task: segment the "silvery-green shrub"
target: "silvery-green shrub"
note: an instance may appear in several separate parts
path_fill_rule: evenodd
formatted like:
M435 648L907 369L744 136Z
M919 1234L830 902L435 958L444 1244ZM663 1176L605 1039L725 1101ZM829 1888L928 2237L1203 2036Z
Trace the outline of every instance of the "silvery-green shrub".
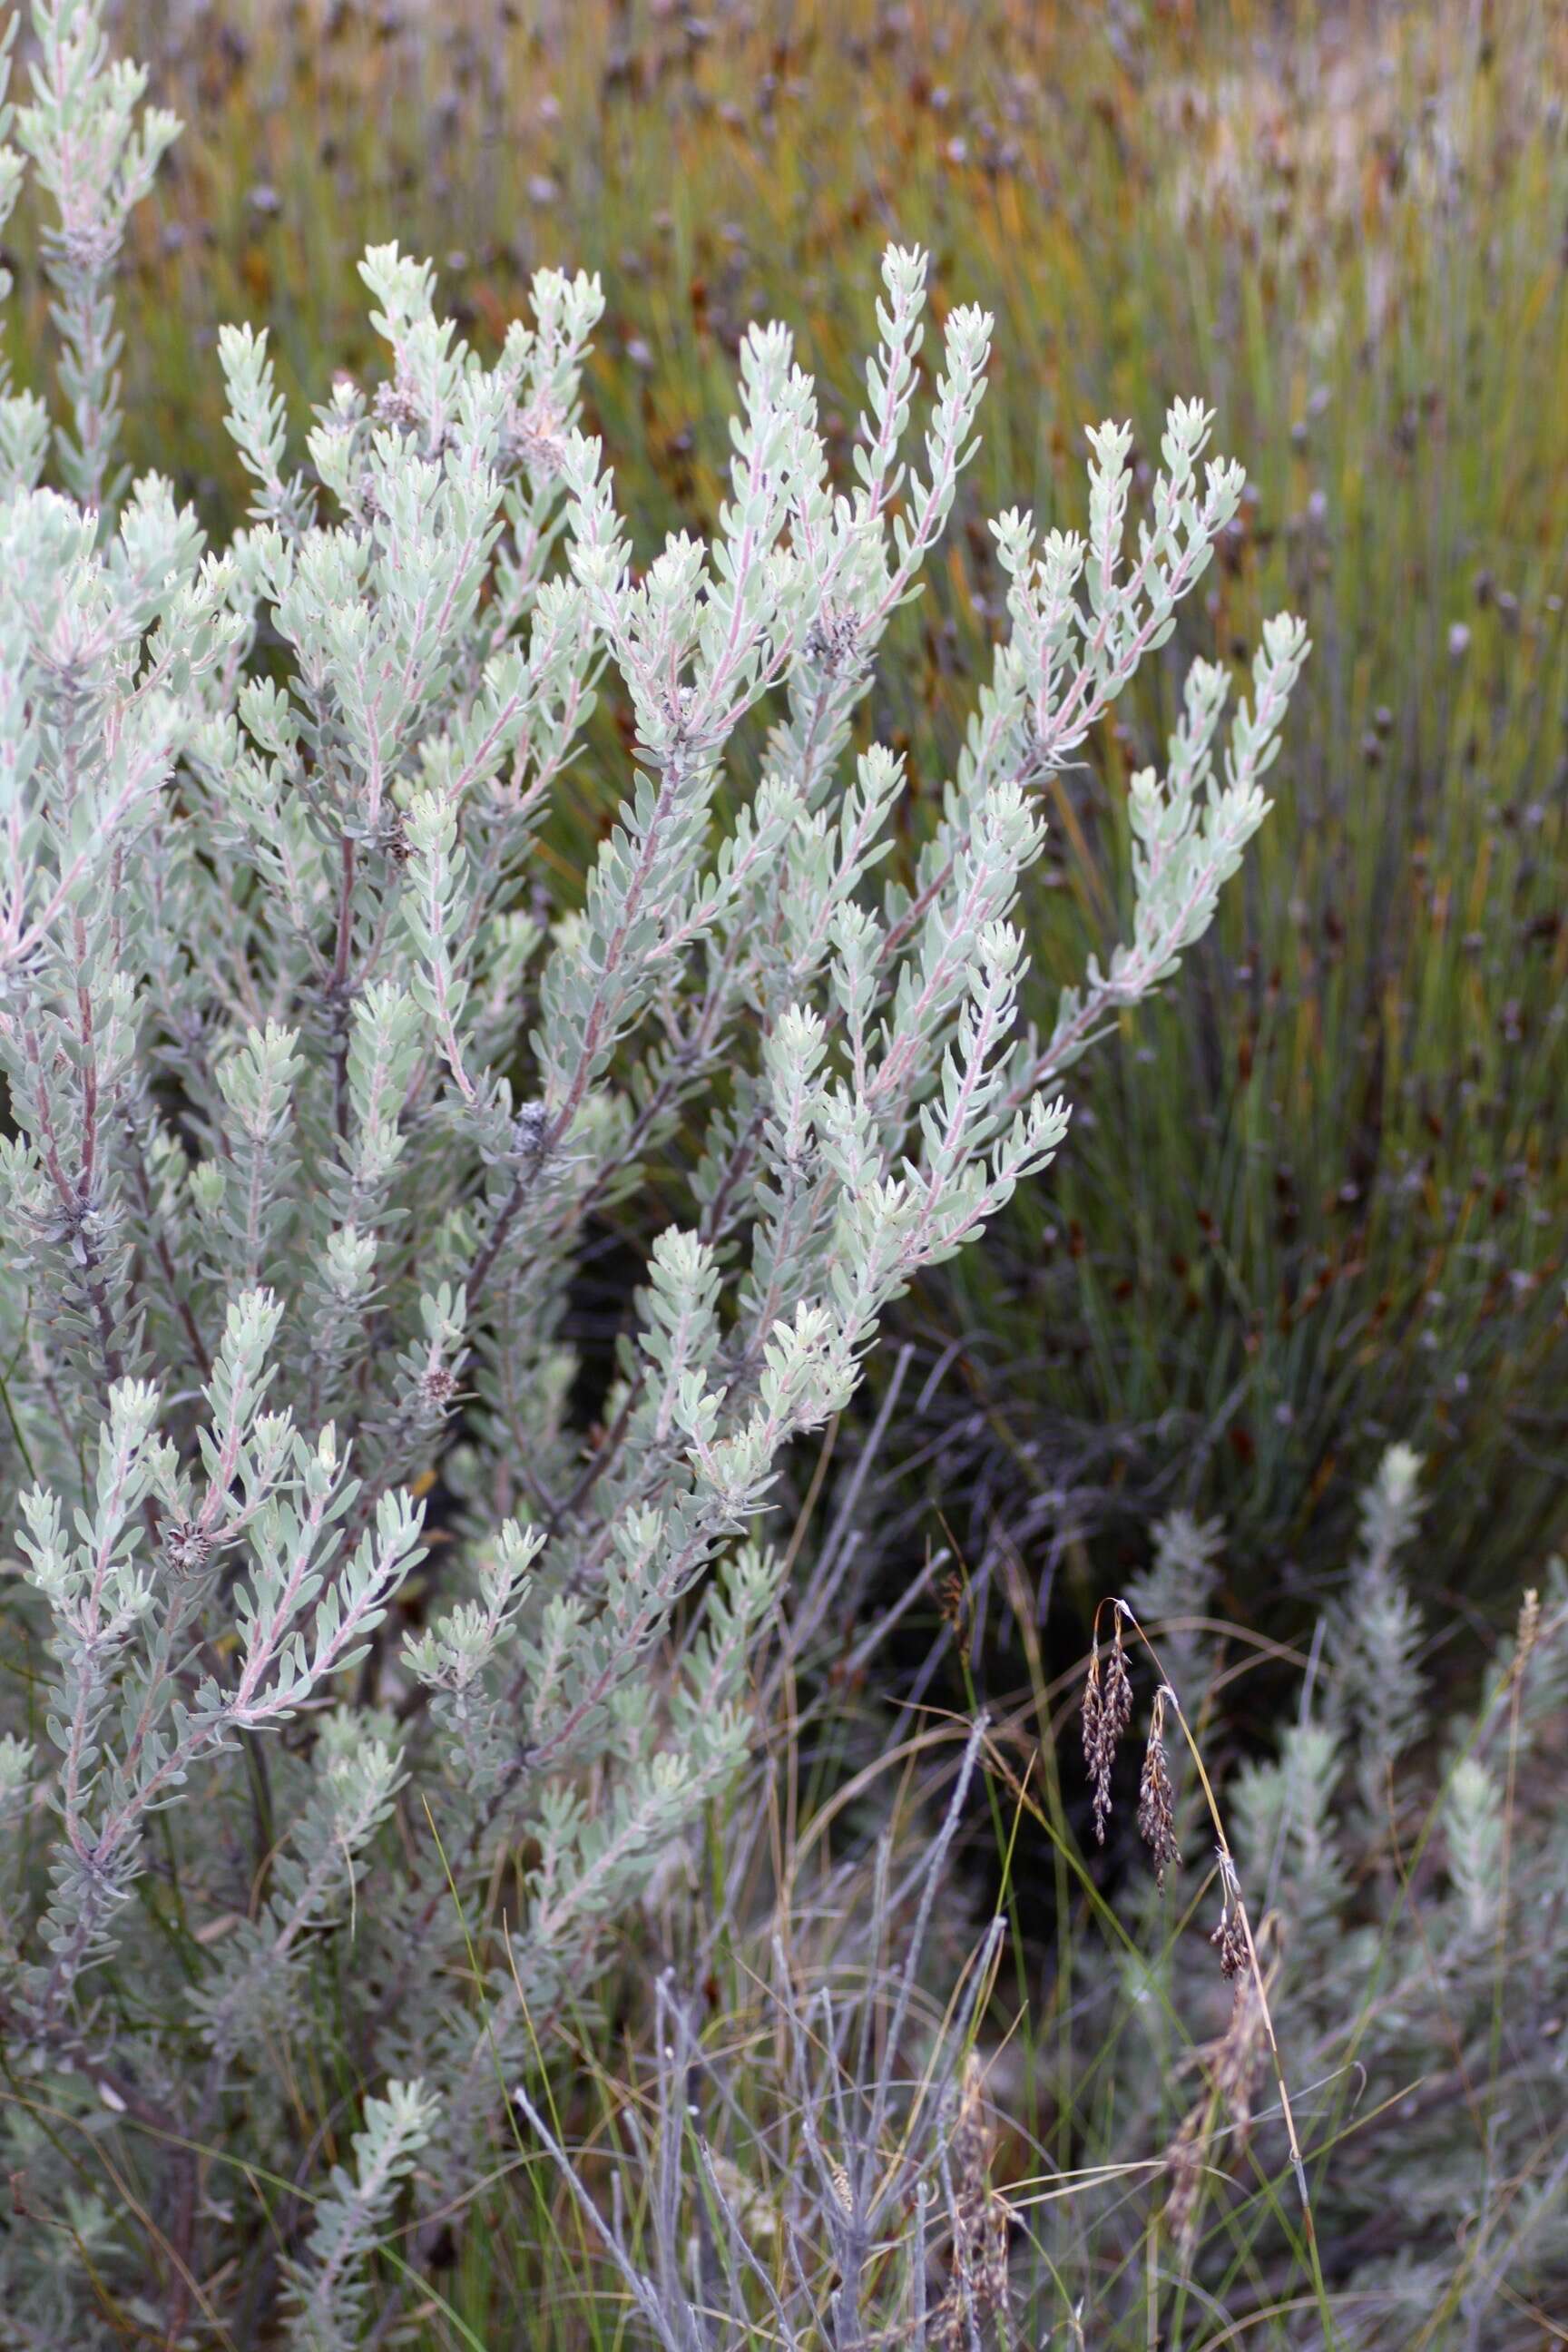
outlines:
M1164 1878L1130 1876L1120 1895L1136 1931L1076 1957L1072 2062L1113 2072L1098 2171L1085 2165L1075 2198L1041 2201L1038 2255L1050 2279L1092 2298L1104 2341L1146 2341L1163 2288L1215 2294L1235 2326L1234 2247L1241 2231L1268 2292L1259 2334L1288 2346L1501 2346L1522 2341L1517 2314L1558 2311L1568 2288L1568 2069L1559 2044L1568 1989L1568 1856L1552 1759L1568 1707L1568 1570L1555 1558L1521 1598L1512 1638L1487 1645L1461 1701L1446 1645L1422 1606L1422 1456L1395 1442L1362 1493L1358 1538L1297 1684L1251 1759L1223 1770L1211 1738L1206 1768L1261 1942L1270 2012L1310 2176L1315 2230L1331 2299L1331 2337L1298 2236L1289 2259L1276 2251L1292 2227L1286 2133L1248 1980L1226 1983L1209 1948L1223 1890L1207 1800L1190 1755L1172 1747L1176 1857ZM1178 1511L1158 1527L1152 1561L1127 1595L1191 1721L1215 1721L1214 1697L1252 1641L1226 1623L1219 1559L1224 1528ZM1143 1736L1155 1675L1139 1656L1132 1738ZM1158 2218L1162 2275L1145 2256L1152 2213Z
M107 54L95 0L38 0L30 101L7 119L0 201L37 173L59 339L58 417L29 394L0 400L0 1008L5 1644L0 1999L9 2086L2 2126L27 2221L0 2239L0 2341L96 2342L116 2297L172 2344L238 2315L315 2347L355 2339L365 2257L412 2173L416 2211L457 2212L552 2011L591 1987L596 1942L744 1759L748 1654L779 1590L765 1518L785 1449L847 1405L887 1302L971 1239L1068 1136L1058 1081L1101 1027L1170 976L1257 829L1304 631L1274 620L1221 750L1227 676L1194 662L1165 772L1134 779L1136 924L1038 1035L1019 1024L1018 890L1043 842L1039 786L1079 751L1202 575L1243 488L1197 402L1172 407L1151 500L1130 551L1131 434L1091 433L1087 535L1006 513L993 525L1011 617L933 826L911 864L889 856L904 774L859 725L881 639L948 522L991 362L991 319L953 309L920 427L925 257L889 249L851 482L830 479L813 391L783 326L754 327L742 343L729 494L710 544L676 535L638 572L602 449L580 429L581 367L603 301L597 279L545 269L489 366L438 316L432 269L386 244L362 264L385 364L374 387L337 377L296 458L264 335L233 327L218 350L251 521L216 550L163 476L120 477L111 275L127 221L174 129ZM654 1240L593 1446L575 1415L570 1288L593 1221L658 1179L685 1208ZM534 843L609 681L636 719L618 815L579 891L553 889ZM726 753L753 713L768 727L763 782L744 798ZM72 2157L110 2132L124 2147L106 2171ZM425 1629L398 1638L389 1612L415 1591ZM303 2050L317 2075L309 2101L279 2053Z

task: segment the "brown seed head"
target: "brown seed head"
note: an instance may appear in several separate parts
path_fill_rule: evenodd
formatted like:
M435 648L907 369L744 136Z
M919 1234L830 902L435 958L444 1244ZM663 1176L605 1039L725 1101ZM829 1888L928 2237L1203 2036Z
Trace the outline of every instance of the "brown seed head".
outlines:
M1218 1948L1222 1971L1227 1979L1234 1979L1248 1969L1250 1956L1243 1902L1235 1869L1228 1853L1222 1849L1219 1854L1222 1891L1222 1916L1210 1937L1211 1943Z
M1163 1689L1156 1693L1152 1712L1147 1745L1141 1776L1138 1824L1154 1864L1159 1889L1163 1891L1167 1868L1181 1862L1174 1827L1174 1795L1163 1738L1165 1693Z
M1110 1655L1102 1660L1097 1635L1094 1642L1082 1706L1082 1736L1085 1759L1093 1790L1093 1809L1097 1842L1104 1843L1105 1822L1111 1810L1110 1779L1121 1738L1126 1730L1132 1709L1131 1685L1123 1648L1119 1612Z

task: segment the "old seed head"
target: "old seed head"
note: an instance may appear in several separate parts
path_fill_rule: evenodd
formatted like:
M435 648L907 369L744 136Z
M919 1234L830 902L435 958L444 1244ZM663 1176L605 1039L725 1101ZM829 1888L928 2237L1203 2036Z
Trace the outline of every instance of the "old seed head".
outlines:
M1122 1643L1120 1615L1118 1612L1110 1655L1103 1662L1097 1635L1094 1642L1082 1709L1082 1736L1085 1759L1093 1789L1093 1808L1097 1842L1104 1844L1105 1823L1112 1809L1110 1780L1120 1741L1129 1724L1132 1708L1132 1691Z
M1181 1861L1174 1828L1174 1796L1163 1741L1163 1717L1167 1691L1163 1687L1155 1694L1141 1779L1138 1817L1139 1828L1153 1860L1159 1889L1163 1891L1167 1869Z

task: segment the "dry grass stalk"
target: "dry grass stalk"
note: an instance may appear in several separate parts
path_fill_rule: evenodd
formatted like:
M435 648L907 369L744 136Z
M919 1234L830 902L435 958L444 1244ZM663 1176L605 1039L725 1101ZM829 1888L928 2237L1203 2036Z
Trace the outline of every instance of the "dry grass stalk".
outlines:
M1110 1809L1109 1780L1119 1740L1131 1717L1132 1694L1121 1637L1123 1619L1146 1651L1160 1680L1151 1733L1151 1749L1158 1734L1160 1756L1145 1756L1144 1786L1163 1769L1163 1709L1168 1704L1190 1757L1214 1828L1221 1885L1222 1914L1210 1939L1218 1950L1222 1970L1228 1980L1249 1982L1256 2000L1258 2026L1272 2063L1295 2179L1305 2223L1307 2248L1321 2311L1327 2305L1307 2176L1254 1934L1211 1780L1177 1691L1169 1681L1156 1648L1127 1603L1118 1597L1110 1602L1114 1612L1115 1636L1111 1663L1102 1673L1098 1637L1098 1614L1083 1708L1083 1743L1093 1787L1096 1832L1103 1843L1103 1822ZM1146 1836L1162 1829L1158 1812L1152 1810ZM1158 1804L1157 1787L1152 1793L1152 1804Z
M976 2334L1005 2312L1007 2297L1007 2214L1005 2205L991 2186L989 2173L993 2137L984 2115L979 2063L972 2052L966 2063L950 2152L953 2170L952 2284L935 2318L933 2343L943 2352L963 2352Z
M1184 2270L1189 2267L1195 2251L1204 2178L1213 2166L1208 2150L1221 2131L1230 2138L1233 2154L1244 2151L1250 2133L1254 2089L1270 2047L1264 1983L1245 1964L1245 1946L1243 1964L1234 1971L1235 1997L1226 2034L1194 2054L1207 2077L1205 2091L1187 2114L1165 2153L1171 2184L1164 2209L1164 2224Z

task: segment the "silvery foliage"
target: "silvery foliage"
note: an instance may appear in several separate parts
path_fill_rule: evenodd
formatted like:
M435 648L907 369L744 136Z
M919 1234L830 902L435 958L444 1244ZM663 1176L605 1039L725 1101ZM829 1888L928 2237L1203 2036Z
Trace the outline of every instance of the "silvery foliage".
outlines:
M163 478L111 473L117 391L109 270L171 126L104 51L96 0L39 0L34 97L13 127L49 202L65 425L27 394L0 401L0 1049L10 1108L1 1161L8 1654L0 2001L18 2094L5 2124L37 2224L0 2247L0 2338L96 2340L90 2276L153 2300L168 2341L195 2324L209 2277L312 2347L352 2340L362 2262L411 2168L421 2210L455 2210L542 2021L590 1979L595 1939L733 1777L748 1748L747 1663L783 1574L761 1534L787 1448L848 1402L884 1307L1048 1164L1068 1125L1055 1083L1099 1025L1169 975L1256 829L1304 633L1273 621L1220 761L1224 674L1195 664L1165 776L1135 780L1135 929L1041 1037L1019 1027L1018 887L1044 839L1037 793L1172 625L1241 495L1240 468L1204 458L1212 420L1195 403L1172 409L1152 508L1127 562L1130 436L1092 435L1088 539L1000 519L1013 624L914 870L880 877L904 776L892 752L853 741L879 641L949 519L989 366L991 320L954 309L920 452L907 456L923 336L924 257L889 250L853 488L830 483L812 388L779 325L743 342L730 493L711 544L674 536L639 576L599 446L579 429L581 368L602 299L597 279L545 270L489 368L437 314L432 269L385 245L362 264L388 363L374 392L340 376L295 461L264 335L232 327L218 351L252 520L216 551ZM568 1291L591 1220L644 1191L654 1171L684 1210L657 1236L594 1444L574 1418ZM531 850L608 678L636 716L635 772L578 904L549 902ZM129 2231L71 2170L72 2136L117 2131L152 2232ZM249 2156L288 2183L267 2224L196 2149ZM763 781L737 808L726 748L756 711L773 715ZM310 2106L280 2051L325 2069ZM426 1623L400 1640L389 1612L414 1593ZM437 1547L421 1515L437 1480L448 1501ZM61 2269L61 2216L91 2261ZM354 2163L318 2183L358 2129Z

